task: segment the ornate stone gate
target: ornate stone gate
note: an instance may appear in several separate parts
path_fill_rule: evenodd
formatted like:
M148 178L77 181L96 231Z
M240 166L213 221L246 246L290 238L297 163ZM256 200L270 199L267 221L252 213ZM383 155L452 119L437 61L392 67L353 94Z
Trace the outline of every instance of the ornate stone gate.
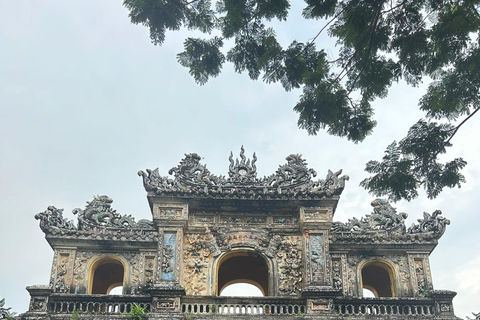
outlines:
M348 177L338 172L329 171L324 179L312 179L317 175L299 155L292 155L270 176L258 178L255 165L258 158L247 159L242 146L239 159L234 159L231 153L228 177L213 175L200 160L199 154L187 154L180 164L169 171L170 177L161 176L158 169L140 171L153 218L136 222L133 217L119 214L111 207L112 199L106 196L97 196L82 209L72 210L78 217L77 225L63 218L62 210L51 206L35 216L54 251L50 285L28 287L31 297L29 311L21 315L21 319L70 319L73 312L90 319L126 318L135 303L146 309L150 319L226 317L297 317L331 319L361 319L375 317L390 319L422 318L455 319L452 302L455 292L434 290L428 259L449 222L439 211L425 215L409 228L405 226L406 213L399 213L386 201L379 199L372 201L373 211L359 219L354 218L346 222L333 222L334 213ZM231 283L248 282L261 290L265 297L236 298L220 296L221 291ZM369 290L374 297L364 298L364 289ZM122 295L110 295L117 287Z

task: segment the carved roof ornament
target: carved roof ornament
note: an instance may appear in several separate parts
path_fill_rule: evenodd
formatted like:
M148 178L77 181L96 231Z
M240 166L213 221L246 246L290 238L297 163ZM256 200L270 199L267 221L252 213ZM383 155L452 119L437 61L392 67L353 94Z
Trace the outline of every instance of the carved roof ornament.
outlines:
M242 145L239 159L233 160L233 153L230 154L229 177L217 176L211 173L204 165L200 163L201 157L195 153L185 154L185 157L178 166L171 169L168 174L174 175L173 179L159 174L158 168L154 170L139 171L138 175L142 177L145 189L149 194L163 196L210 197L232 199L313 199L332 198L341 194L345 186L345 181L349 179L348 175L341 176L342 170L335 172L329 170L325 179L312 180L318 174L312 169L308 168L305 160L298 154L289 155L286 159L287 163L280 166L274 174L258 179L255 164L257 160L255 152L251 160L246 158L244 149Z
M35 219L40 220L40 228L47 234L56 233L60 230L65 234L65 231L74 231L66 233L73 234L80 231L103 232L116 231L123 230L127 231L134 230L155 230L152 221L144 219L135 222L135 219L130 215L121 215L111 208L112 199L105 195L100 196L94 196L93 201L88 201L85 209L76 208L72 212L78 216L78 224L76 227L73 221L63 218L63 209L58 209L53 206L49 206L45 211L35 215Z
M235 183L242 184L248 183L252 184L257 181L256 174L257 174L256 169L255 163L257 159L256 155L257 154L253 153L253 159L250 163L250 159L247 160L245 156L245 151L242 145L240 155L241 160L239 163L238 157L234 163L233 158L233 152L230 153L229 162L230 160L229 173L229 177L228 181L231 183Z
M405 224L405 219L409 216L405 213L397 213L395 208L392 207L388 201L381 199L377 199L372 201L373 212L364 216L359 220L356 218L349 219L346 223L338 222L334 222L332 226L332 231L335 232L368 233L376 233L380 231L384 231L400 233L404 233L406 229Z
M424 233L433 233L441 237L444 233L446 229L446 225L450 225L450 221L444 217L440 216L443 213L439 210L435 210L431 215L425 212L423 214L423 219L419 219L416 221L420 224L412 224L412 226L408 228L407 233L411 234Z
M405 226L405 221L408 216L406 213L397 213L396 209L391 206L389 202L383 199L375 199L371 204L373 208L373 212L359 219L355 218L350 219L346 222L333 222L331 230L333 239L345 242L369 242L396 241L400 242L405 241L426 241L437 240L445 233L446 225L450 224L449 220L441 216L441 211L437 210L432 214L424 213L424 218L417 220L419 224L413 224L408 230Z
M78 214L78 230L93 230L113 228L135 228L146 229L153 228L153 225L151 221L143 219L138 222L130 215L121 215L111 208L112 199L105 195L99 196L94 196L93 201L87 201L87 204L84 210L77 208L73 210L73 214Z
M35 219L40 220L40 227L42 231L46 233L50 228L73 230L77 229L76 228L72 220L69 220L63 217L63 209L58 209L53 206L49 206L46 210L35 215Z

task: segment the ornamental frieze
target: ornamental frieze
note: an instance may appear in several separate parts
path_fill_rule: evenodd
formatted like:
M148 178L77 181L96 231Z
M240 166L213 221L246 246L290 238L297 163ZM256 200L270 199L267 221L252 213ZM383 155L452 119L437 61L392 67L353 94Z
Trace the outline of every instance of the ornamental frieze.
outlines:
M169 173L173 178L160 175L158 168L154 170L139 171L138 175L142 177L145 190L150 194L159 196L210 197L232 199L289 199L293 198L312 199L330 198L341 194L349 177L345 175L341 176L341 171L333 172L329 170L325 179L312 180L317 174L315 170L308 168L305 160L298 154L291 154L286 158L287 163L279 166L276 173L258 179L255 165L257 158L254 153L252 160L246 158L244 150L242 146L239 159L233 160L233 153L229 158L230 163L228 177L214 175L207 169L205 165L200 163L201 157L195 153L186 154L184 158L177 167L172 168Z

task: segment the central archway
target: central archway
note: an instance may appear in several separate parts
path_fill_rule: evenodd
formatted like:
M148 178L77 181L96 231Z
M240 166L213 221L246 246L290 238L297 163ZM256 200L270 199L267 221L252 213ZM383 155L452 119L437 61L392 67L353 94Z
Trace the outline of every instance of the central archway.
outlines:
M231 252L221 258L218 263L217 274L216 295L219 296L224 288L232 284L239 283L247 283L256 286L263 294L265 296L269 295L269 269L268 264L265 258L259 254L251 251L241 250L237 251Z

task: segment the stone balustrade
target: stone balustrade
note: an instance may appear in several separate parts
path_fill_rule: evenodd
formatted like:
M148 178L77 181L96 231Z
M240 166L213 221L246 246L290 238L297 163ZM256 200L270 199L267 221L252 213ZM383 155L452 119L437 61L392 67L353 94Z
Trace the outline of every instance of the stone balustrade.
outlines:
M362 298L358 299L334 299L334 312L339 315L391 315L416 316L414 315L425 316L435 316L435 302L431 299L403 299L399 298L395 299L389 298Z
M446 314L453 314L451 303L454 293L438 291L433 292L429 298L334 298L329 302L332 309L328 308L319 310L315 308L315 300L303 297L224 297L202 296L180 296L177 305L171 299L172 309L164 308L160 303L164 300L156 298L151 295L97 295L49 293L42 289L45 296L41 297L40 292L32 297L29 313L45 312L59 319L64 319L76 311L93 319L102 319L106 316L114 315L121 317L132 311L134 304L140 305L153 314L158 313L182 313L188 316L200 317L217 315L222 316L301 316L321 312L326 319L333 317L358 319L379 316L385 316L392 319L416 318L427 319L437 318Z
M102 314L121 314L128 313L132 310L134 303L144 307L148 312L151 308L151 296L127 295L105 295L61 294L62 295L51 294L47 308L49 313L73 313L76 309L79 313Z
M181 310L183 313L196 315L203 314L236 315L273 315L277 316L284 315L301 315L306 313L306 303L304 299L283 298L275 297L270 298L266 297L258 298L259 297L241 298L223 297L209 298L187 297L182 298Z

